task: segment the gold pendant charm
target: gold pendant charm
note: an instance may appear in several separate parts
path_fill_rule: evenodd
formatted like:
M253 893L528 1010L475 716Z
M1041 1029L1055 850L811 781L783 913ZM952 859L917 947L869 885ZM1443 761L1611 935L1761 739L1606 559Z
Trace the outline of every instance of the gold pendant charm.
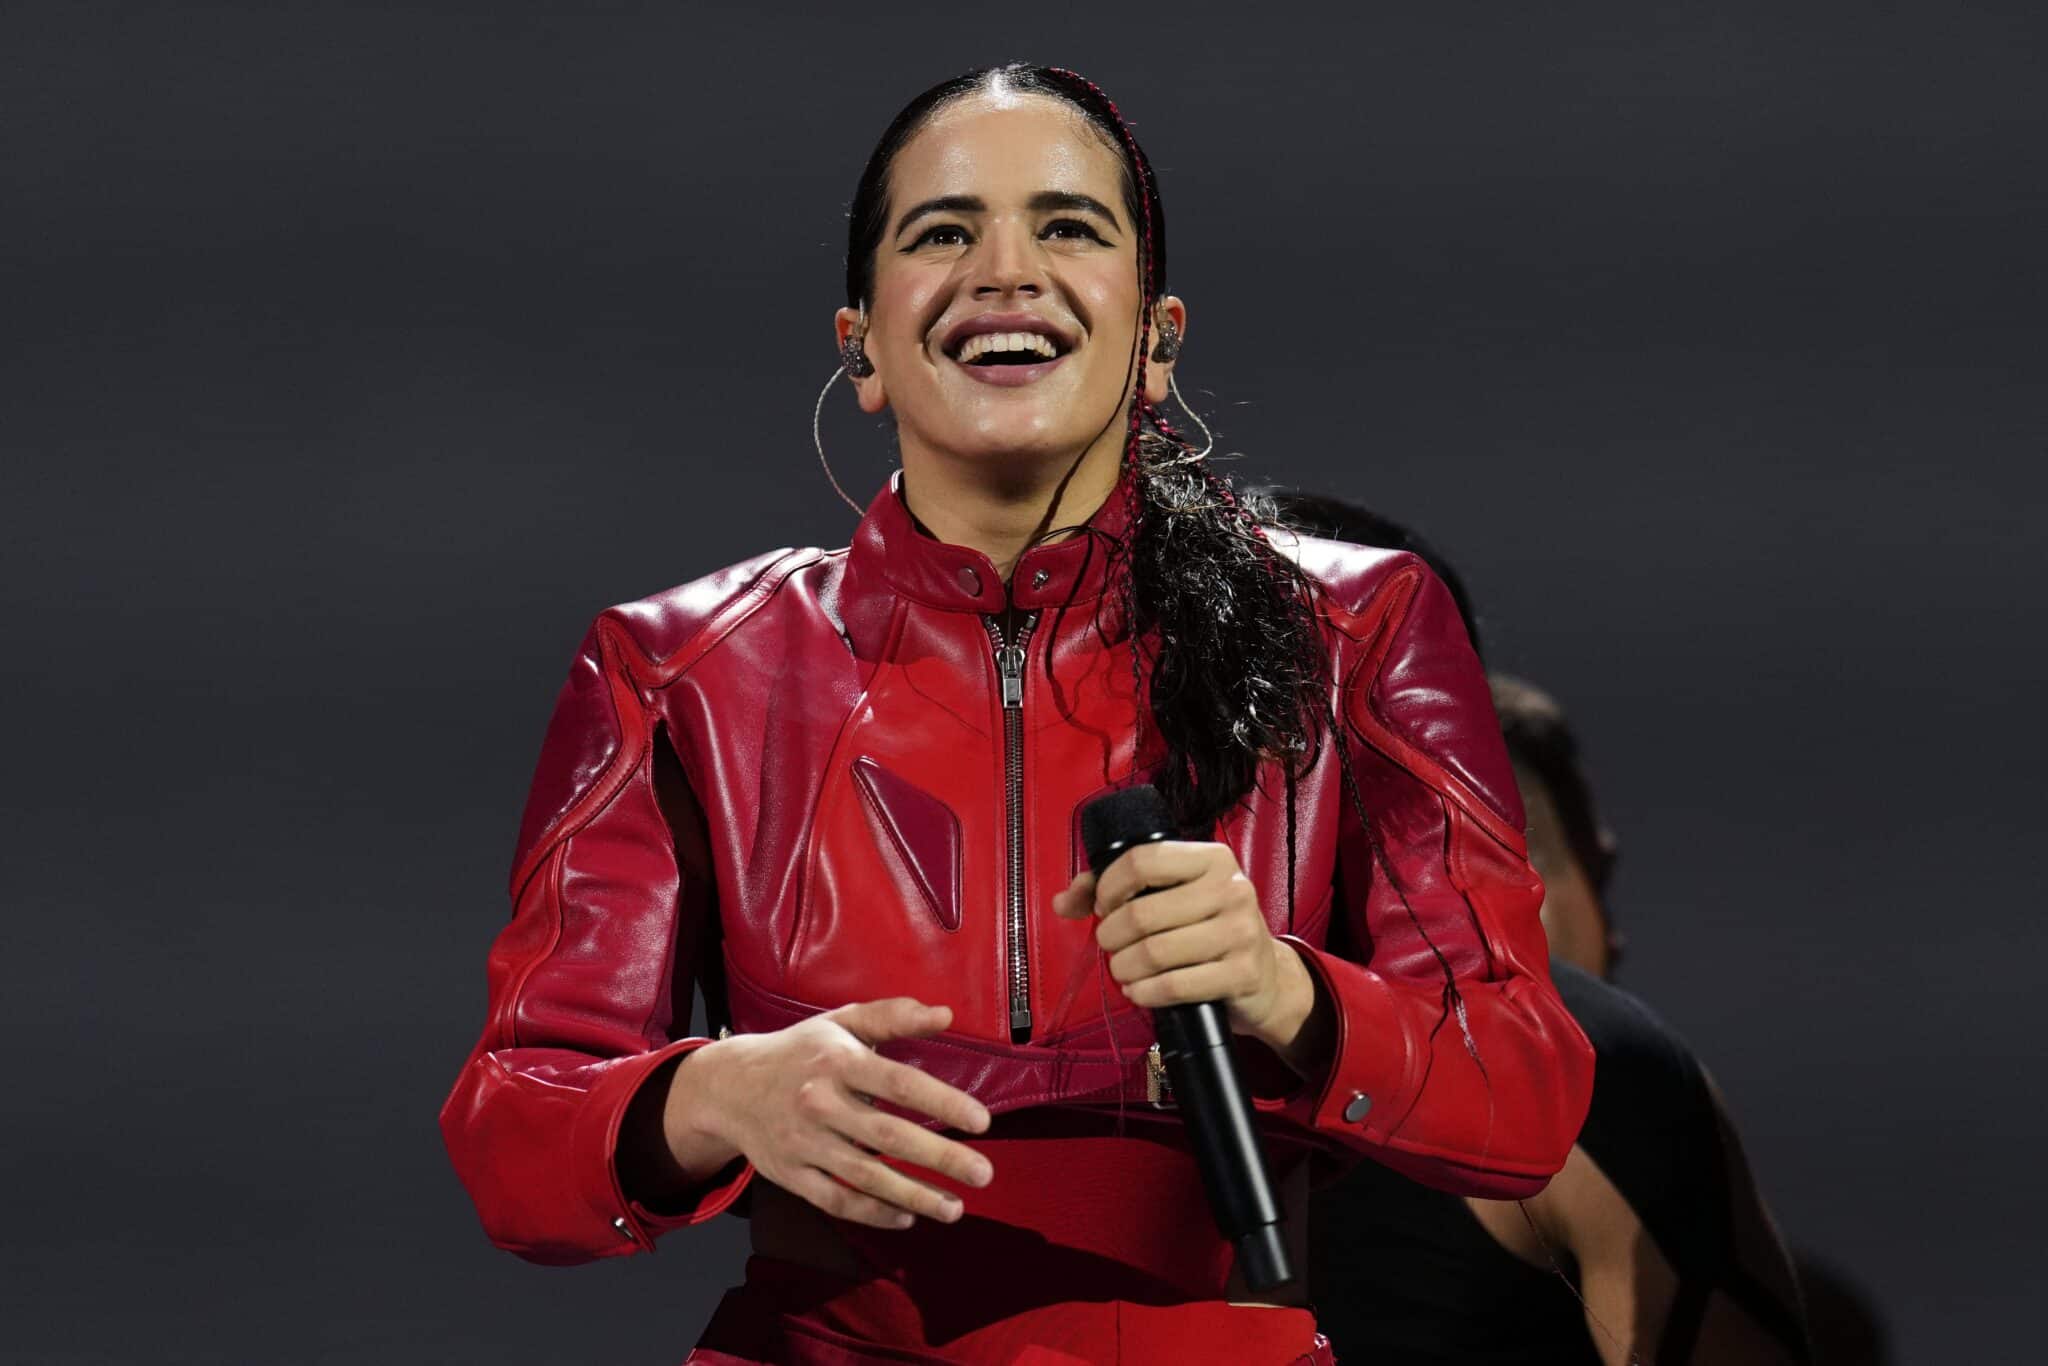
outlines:
M1173 1104L1171 1085L1159 1044L1155 1042L1148 1049L1146 1060L1146 1099L1154 1108L1165 1109Z

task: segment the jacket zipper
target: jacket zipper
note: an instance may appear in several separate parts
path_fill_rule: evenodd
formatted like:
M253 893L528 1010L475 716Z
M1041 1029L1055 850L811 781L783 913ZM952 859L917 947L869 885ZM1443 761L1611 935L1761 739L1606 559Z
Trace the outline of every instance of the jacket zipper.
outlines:
M1036 621L1036 612L1025 615L1014 643L1006 637L999 617L984 615L1000 680L1005 744L1008 987L1010 995L1009 1026L1013 1044L1029 1040L1032 1022L1030 1010L1024 872L1022 790L1022 697L1026 646Z

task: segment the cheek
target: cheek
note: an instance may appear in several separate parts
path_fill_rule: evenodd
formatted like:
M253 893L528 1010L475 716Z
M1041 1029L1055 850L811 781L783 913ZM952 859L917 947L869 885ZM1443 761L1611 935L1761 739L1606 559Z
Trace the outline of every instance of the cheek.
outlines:
M924 346L928 319L936 312L939 290L936 283L912 273L884 274L877 280L871 308L870 335L884 353L897 354L920 351Z
M1090 281L1091 288L1077 292L1084 301L1091 321L1090 339L1096 369L1112 369L1121 377L1136 345L1139 304L1132 279L1120 273Z
M1547 879L1546 894L1540 915L1548 934L1555 942L1592 943L1599 939L1600 908L1588 885L1574 868L1559 872L1555 878Z

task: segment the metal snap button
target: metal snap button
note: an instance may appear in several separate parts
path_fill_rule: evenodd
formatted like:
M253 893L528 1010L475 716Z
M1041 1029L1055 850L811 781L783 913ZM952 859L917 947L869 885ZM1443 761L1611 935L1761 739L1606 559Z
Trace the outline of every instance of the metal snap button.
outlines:
M1035 589L1042 589L1050 579L1049 571L1040 568L1034 574L1031 581L1031 586Z
M978 597L981 592L981 580L976 570L971 566L962 565L958 571L957 577L963 591L972 596Z
M1372 1109L1372 1099L1363 1092L1355 1092L1342 1112L1345 1121L1355 1123L1363 1121Z

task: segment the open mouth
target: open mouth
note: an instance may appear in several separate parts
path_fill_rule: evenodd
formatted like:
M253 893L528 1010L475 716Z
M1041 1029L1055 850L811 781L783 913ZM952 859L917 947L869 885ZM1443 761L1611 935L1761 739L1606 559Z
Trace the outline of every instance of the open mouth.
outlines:
M953 354L953 359L961 365L981 369L1030 366L1060 359L1067 352L1054 338L1035 332L980 333L967 337Z

